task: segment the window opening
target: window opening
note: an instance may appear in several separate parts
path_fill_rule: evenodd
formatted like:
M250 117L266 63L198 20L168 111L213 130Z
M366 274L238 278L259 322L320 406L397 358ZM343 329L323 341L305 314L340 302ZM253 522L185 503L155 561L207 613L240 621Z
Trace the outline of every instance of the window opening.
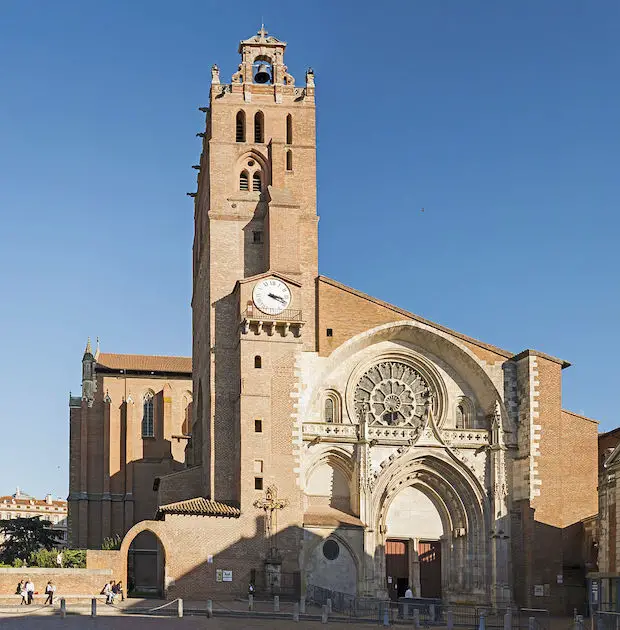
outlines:
M262 368L262 360L260 355L256 355L254 358L254 366L257 370L258 369Z
M153 404L154 393L149 391L145 395L143 401L143 408L142 431L142 437L154 437L154 427Z
M252 234L252 238L253 238L252 242L255 244L259 244L263 242L262 235L262 231L253 231Z
M255 134L254 143L264 143L264 117L262 112L256 112L254 119L254 136Z
M293 142L292 116L291 114L288 114L286 120L286 144L292 144Z
M333 335L333 329L331 328L327 328L326 331L326 336L328 337L332 337Z
M260 172L256 171L253 175L252 180L252 190L260 192L262 189L262 182Z
M236 118L236 142L245 142L245 113L242 111L238 111Z
M249 191L249 184L248 173L245 171L243 171L240 176L239 184L241 192L242 191Z
M325 418L324 422L333 423L335 419L334 406L334 400L331 398L327 398L325 401L324 418Z
M255 477L254 480L254 486L255 490L262 490L263 488L263 478L261 477Z
M288 171L292 171L293 169L293 164L292 151L288 150L286 154L286 170Z
M256 433L262 433L263 429L262 424L262 420L260 419L255 419L254 422L254 429Z

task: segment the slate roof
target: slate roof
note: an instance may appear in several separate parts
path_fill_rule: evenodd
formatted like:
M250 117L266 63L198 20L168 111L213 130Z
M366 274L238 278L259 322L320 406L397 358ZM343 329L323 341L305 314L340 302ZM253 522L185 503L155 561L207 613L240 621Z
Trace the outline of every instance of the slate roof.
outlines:
M159 506L156 518L160 519L167 514L184 515L218 516L236 518L240 517L240 509L220 502L200 497L190 499L186 500Z
M128 370L144 372L165 372L184 373L191 374L192 370L192 361L191 357L143 355L104 353L99 353L96 359L98 366L114 370Z

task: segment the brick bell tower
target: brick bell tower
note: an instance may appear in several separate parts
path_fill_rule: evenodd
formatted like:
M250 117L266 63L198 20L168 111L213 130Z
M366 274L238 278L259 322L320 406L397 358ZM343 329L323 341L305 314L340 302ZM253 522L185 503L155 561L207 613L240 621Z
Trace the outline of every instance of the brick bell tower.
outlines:
M255 518L253 502L263 496L266 489L274 484L290 506L280 518L279 529L300 519L301 502L295 476L295 392L298 386L295 365L300 351L315 350L315 283L318 272L316 192L316 161L314 75L312 69L307 70L305 87L297 87L284 62L286 43L268 35L263 26L255 37L239 42L241 61L229 84L221 83L219 67L213 65L210 96L203 142L195 201L195 233L193 249L193 326L194 416L192 448L195 462L203 465L204 496L241 505L242 511Z

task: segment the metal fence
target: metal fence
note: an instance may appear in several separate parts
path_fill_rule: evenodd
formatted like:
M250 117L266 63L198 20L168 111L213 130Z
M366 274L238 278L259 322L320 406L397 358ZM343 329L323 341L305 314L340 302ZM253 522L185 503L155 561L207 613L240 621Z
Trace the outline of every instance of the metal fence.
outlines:
M480 617L484 617L484 627L488 630L504 630L506 619L506 614L510 612L510 627L514 630L550 630L550 615L548 610L512 607L494 608L490 606L482 606L459 604L444 604L441 600L418 598L409 599L401 598L397 601L368 597L359 597L308 584L306 592L307 603L319 606L329 605L334 614L360 619L365 619L383 622L386 615L391 623L405 620L416 621L420 627L427 628L432 626L476 629L480 626ZM620 626L603 628L600 630L620 630Z
M595 630L620 630L620 613L601 611L599 610L594 613Z

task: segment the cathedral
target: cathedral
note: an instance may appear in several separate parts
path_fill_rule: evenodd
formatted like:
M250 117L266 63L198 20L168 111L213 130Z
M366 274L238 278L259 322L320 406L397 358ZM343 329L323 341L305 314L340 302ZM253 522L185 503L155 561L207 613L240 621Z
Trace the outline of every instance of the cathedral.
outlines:
M158 589L169 597L220 598L246 593L250 582L266 592L304 593L313 586L353 595L398 599L409 587L415 596L467 603L517 604L565 613L585 599L583 549L584 523L597 513L597 422L561 408L562 372L570 363L529 348L515 354L444 327L318 274L318 222L316 191L315 75L309 68L300 86L285 65L286 43L262 30L239 44L240 64L228 83L214 65L198 172L193 251L193 360L159 357L132 378L158 379L161 411L154 422L143 399L147 384L135 384L133 400L128 400L126 369L134 357L86 361L116 378L114 391L88 384L72 415L72 453L71 528L84 515L100 533L103 512L108 532L125 534L120 552L125 560L137 535L154 536ZM134 480L118 473L118 514L102 499L106 476L127 468L131 455L153 446L148 441L165 434L178 454L143 483L141 492L152 494L138 520L128 506L139 499ZM108 422L102 436L115 429L123 435L122 457L100 449L93 465L79 434L93 409L111 407L90 423ZM101 492L82 487L72 459L77 449L102 475Z

